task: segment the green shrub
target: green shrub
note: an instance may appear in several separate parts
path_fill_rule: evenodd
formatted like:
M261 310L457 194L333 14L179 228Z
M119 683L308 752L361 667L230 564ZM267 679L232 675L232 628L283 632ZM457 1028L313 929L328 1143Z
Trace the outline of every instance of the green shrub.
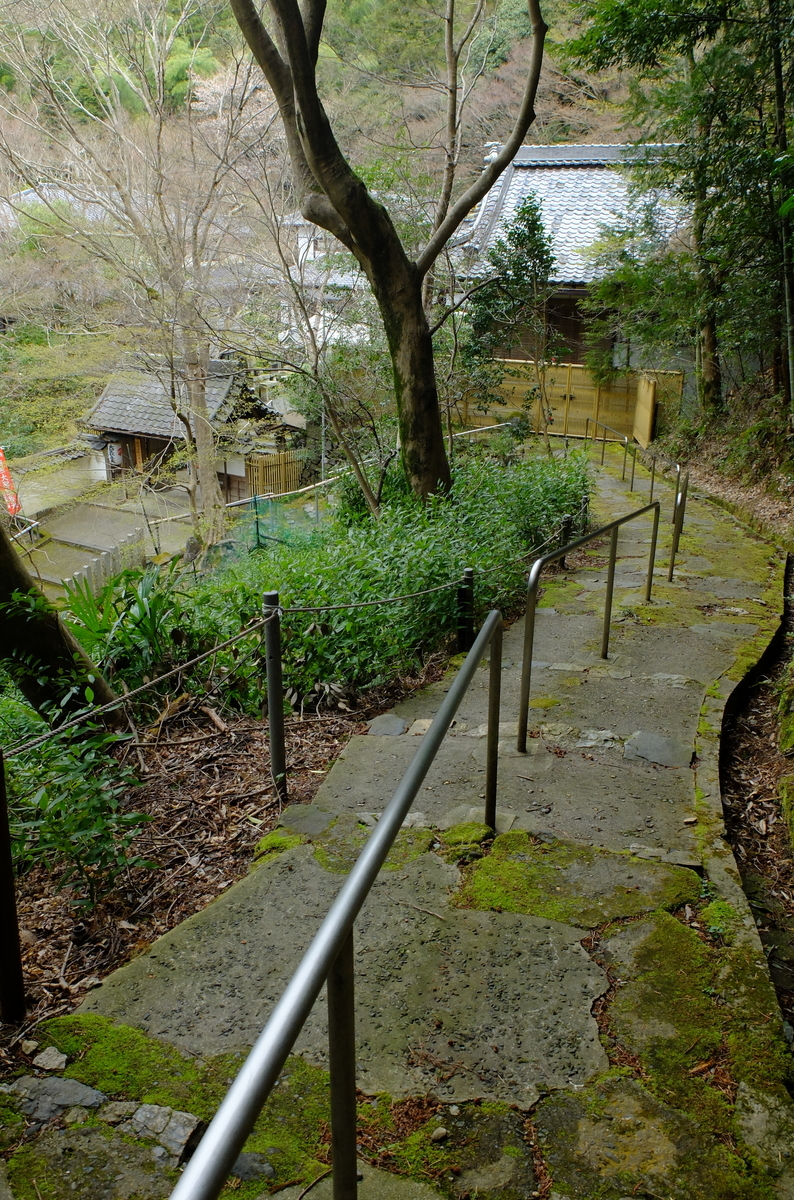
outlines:
M286 544L273 542L228 564L215 566L202 579L170 571L127 573L111 583L95 601L87 592L71 593L67 608L90 652L97 656L104 670L133 686L237 633L261 612L262 594L276 589L285 608L319 610L283 614L284 682L292 703L316 703L326 695L330 683L359 689L379 684L420 665L427 655L447 644L457 623L455 586L395 604L350 608L344 606L431 589L460 580L464 567L474 567L476 612L479 620L491 607L515 608L524 593L526 566L521 560L555 533L564 514L573 514L576 529L586 520L588 483L584 459L576 453L565 460L534 457L509 467L474 455L456 466L452 499L432 498L424 505L413 498L397 477L392 478L379 521L363 515L350 490L343 490L338 519L319 529L292 532ZM259 631L193 669L180 686L200 690L212 673L227 706L255 713L264 701L266 679Z
M127 852L145 816L121 809L122 794L135 782L133 772L119 764L109 753L121 738L103 729L66 731L29 752L10 758L5 762L13 859L19 873L38 863L61 872L61 885L74 884L79 903L95 904L128 866L154 865ZM24 703L8 695L8 690L0 696L0 723L3 739L13 744L34 738L47 731L47 724Z

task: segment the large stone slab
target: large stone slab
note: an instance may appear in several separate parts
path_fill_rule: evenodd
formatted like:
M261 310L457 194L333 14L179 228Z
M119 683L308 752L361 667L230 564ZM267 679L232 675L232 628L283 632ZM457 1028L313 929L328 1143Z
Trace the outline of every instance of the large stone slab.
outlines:
M516 831L496 839L491 854L475 862L465 886L465 897L480 908L494 907L552 918L587 929L593 929L609 921L634 917L659 909L675 909L687 902L695 902L700 895L701 881L693 871L588 846L550 839L534 839L522 832Z
M590 1007L607 986L605 973L590 960L580 944L581 932L558 922L517 914L466 911L447 902L459 879L458 869L427 853L399 870L382 872L356 926L356 957L358 1085L368 1092L387 1091L397 1096L431 1092L450 1102L486 1097L529 1107L548 1089L582 1084L607 1065ZM253 1043L336 893L342 878L319 867L309 846L299 846L257 870L231 891L157 942L149 952L118 970L81 1007L142 1028L193 1054L212 1054ZM295 1047L317 1065L327 1065L326 1008L322 996Z

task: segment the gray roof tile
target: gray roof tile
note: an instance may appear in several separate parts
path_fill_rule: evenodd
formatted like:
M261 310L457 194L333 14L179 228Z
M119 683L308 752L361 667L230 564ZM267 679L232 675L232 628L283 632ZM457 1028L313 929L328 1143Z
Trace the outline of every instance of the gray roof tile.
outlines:
M117 372L111 379L94 407L82 423L89 428L105 432L179 440L184 439L184 426L173 410L164 382L154 373L135 368ZM209 419L215 425L222 424L228 415L228 402L239 366L228 361L212 360L209 367L206 396ZM187 398L184 383L178 380L177 387L178 402L182 411L187 412Z
M500 179L496 182L475 212L466 232L468 241L476 246L481 256L492 246L528 195L534 195L539 201L556 260L553 279L560 283L591 283L597 274L588 251L602 237L604 228L626 217L632 204L627 176L615 168L632 148L623 146L555 146L524 146ZM671 234L683 215L671 205L667 206Z

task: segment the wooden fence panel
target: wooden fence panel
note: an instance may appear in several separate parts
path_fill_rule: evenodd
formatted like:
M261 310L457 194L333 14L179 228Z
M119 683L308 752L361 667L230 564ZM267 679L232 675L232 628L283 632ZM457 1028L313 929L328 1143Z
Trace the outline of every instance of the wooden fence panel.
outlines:
M280 453L252 456L246 459L245 468L249 495L281 494L296 490L300 487L302 456L300 451L285 451Z
M582 436L586 432L587 417L601 421L620 434L632 438L635 434L635 415L637 410L638 392L651 381L634 373L617 377L608 384L597 385L585 365L565 363L550 364L543 368L539 379L533 362L520 363L515 360L503 360L507 371L499 388L505 400L504 407L494 408L488 413L478 413L471 402L465 406L464 419L467 425L478 426L509 419L520 413L528 394L534 393L530 414L536 427L541 423L538 392L540 381L544 386L547 406L551 413L551 432ZM665 393L680 393L684 375L680 372L653 372L657 386L663 386Z
M657 384L655 380L645 377L639 379L637 390L637 400L634 418L633 433L634 440L645 449L652 440L656 406L656 396Z

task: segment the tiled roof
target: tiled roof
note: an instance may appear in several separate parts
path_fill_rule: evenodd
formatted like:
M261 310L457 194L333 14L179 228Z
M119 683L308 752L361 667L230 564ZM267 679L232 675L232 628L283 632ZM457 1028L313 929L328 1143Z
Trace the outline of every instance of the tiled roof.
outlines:
M87 427L107 433L114 433L179 440L184 438L184 427L172 408L164 382L155 373L138 369L118 371L111 379L94 407L82 423ZM228 401L239 368L238 364L223 360L211 360L205 392L209 419L214 424L221 425L228 415ZM180 381L177 385L180 407L187 412L187 399L184 384Z
M464 231L468 243L477 247L480 257L492 246L528 195L534 195L539 201L556 260L553 277L557 283L591 283L597 274L587 252L601 237L604 229L627 215L630 205L628 179L616 167L636 150L625 146L522 146L511 164L482 201ZM670 206L670 229L678 222L678 213Z

